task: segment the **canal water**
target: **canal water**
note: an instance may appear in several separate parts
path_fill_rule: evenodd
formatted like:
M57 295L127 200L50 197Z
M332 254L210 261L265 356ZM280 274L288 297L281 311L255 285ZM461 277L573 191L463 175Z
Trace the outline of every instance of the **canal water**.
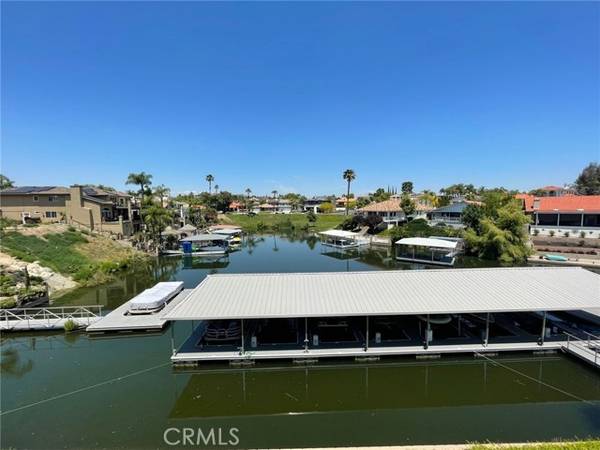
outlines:
M171 329L157 334L102 337L59 333L3 334L1 353L1 448L121 448L292 447L451 443L481 441L524 441L600 437L600 376L590 368L564 355L505 355L488 360L464 356L422 361L407 357L367 363L333 361L303 368L290 364L261 364L248 368L231 368L225 363L191 371L173 370L169 362ZM241 250L218 262L177 257L163 258L146 267L134 268L109 285L79 290L60 299L59 304L100 305L111 310L159 280L182 280L189 289L195 286L209 273L229 273L411 269L417 267L396 262L387 249L340 253L322 246L314 237L269 235L249 237ZM174 327L175 340L181 344L191 331L184 322ZM482 266L482 261L464 259L458 263L464 267Z

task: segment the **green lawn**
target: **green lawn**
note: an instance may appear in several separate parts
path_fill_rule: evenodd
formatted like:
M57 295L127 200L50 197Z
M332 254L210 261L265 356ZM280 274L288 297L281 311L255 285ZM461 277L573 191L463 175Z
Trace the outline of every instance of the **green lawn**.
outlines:
M229 221L234 224L249 232L274 231L289 229L304 229L317 231L321 231L337 227L346 219L346 216L335 214L317 214L317 221L310 226L306 214L295 213L291 214L258 214L254 216L249 216L245 214L226 214Z
M133 257L133 251L122 246L116 244L107 238L94 236L86 236L78 231L66 231L61 233L49 233L42 236L30 235L24 235L18 232L9 232L2 235L0 242L0 249L4 252L23 261L29 262L38 261L42 265L64 275L71 276L75 280L87 285L99 284L110 280L110 274L127 266ZM104 247L109 247L110 252Z
M593 440L593 441L570 442L542 443L538 444L499 446L501 445L487 444L474 445L468 449L470 450L600 450L600 441Z
M75 249L75 245L87 242L87 240L81 233L68 231L60 234L46 234L43 239L39 237L30 235L24 235L17 232L11 232L7 233L2 236L1 247L3 251L17 258L28 262L39 261L41 265L48 267L57 272L65 274L75 274L82 266L90 264L90 260Z

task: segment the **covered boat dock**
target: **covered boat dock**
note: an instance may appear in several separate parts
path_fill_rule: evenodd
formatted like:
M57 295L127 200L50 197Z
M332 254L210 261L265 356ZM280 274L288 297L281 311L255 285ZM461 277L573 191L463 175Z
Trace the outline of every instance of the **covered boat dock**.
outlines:
M600 306L600 275L575 267L526 267L520 268L452 269L329 273L251 274L209 275L182 301L161 317L170 321L194 321L194 331L178 350L173 346L172 363L273 359L311 360L334 357L375 358L390 355L439 355L445 353L478 353L506 351L539 351L565 349L568 333L584 331L572 328L568 320L560 320L558 314Z

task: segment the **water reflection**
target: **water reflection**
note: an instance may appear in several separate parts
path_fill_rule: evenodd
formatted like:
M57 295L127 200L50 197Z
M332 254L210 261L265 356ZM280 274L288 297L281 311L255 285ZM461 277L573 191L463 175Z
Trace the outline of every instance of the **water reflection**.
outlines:
M441 407L450 408L469 406L571 402L580 398L588 400L600 400L600 387L596 376L582 376L578 365L567 366L557 357L521 358L502 358L502 364L509 366L518 373L514 376L508 376L505 368L484 360L462 360L438 362L410 363L406 362L359 365L271 368L212 370L192 374L171 410L169 418L249 416L371 410L386 410ZM549 385L561 386L561 390L549 388Z

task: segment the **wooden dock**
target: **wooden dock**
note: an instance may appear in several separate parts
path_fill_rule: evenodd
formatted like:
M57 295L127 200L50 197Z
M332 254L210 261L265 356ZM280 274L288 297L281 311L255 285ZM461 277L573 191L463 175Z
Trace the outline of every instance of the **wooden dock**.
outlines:
M91 333L110 332L145 331L155 331L163 329L167 321L161 318L163 314L168 312L191 293L192 289L185 289L178 294L161 310L155 313L149 314L136 314L138 315L127 314L129 310L129 301L123 304L103 317L99 320L87 327L87 331Z
M75 306L55 307L33 308L17 308L0 310L0 331L29 331L52 330L63 330L66 322L70 321L75 323L79 329L92 325L102 318L101 313L102 306L98 305L92 305L90 306Z

